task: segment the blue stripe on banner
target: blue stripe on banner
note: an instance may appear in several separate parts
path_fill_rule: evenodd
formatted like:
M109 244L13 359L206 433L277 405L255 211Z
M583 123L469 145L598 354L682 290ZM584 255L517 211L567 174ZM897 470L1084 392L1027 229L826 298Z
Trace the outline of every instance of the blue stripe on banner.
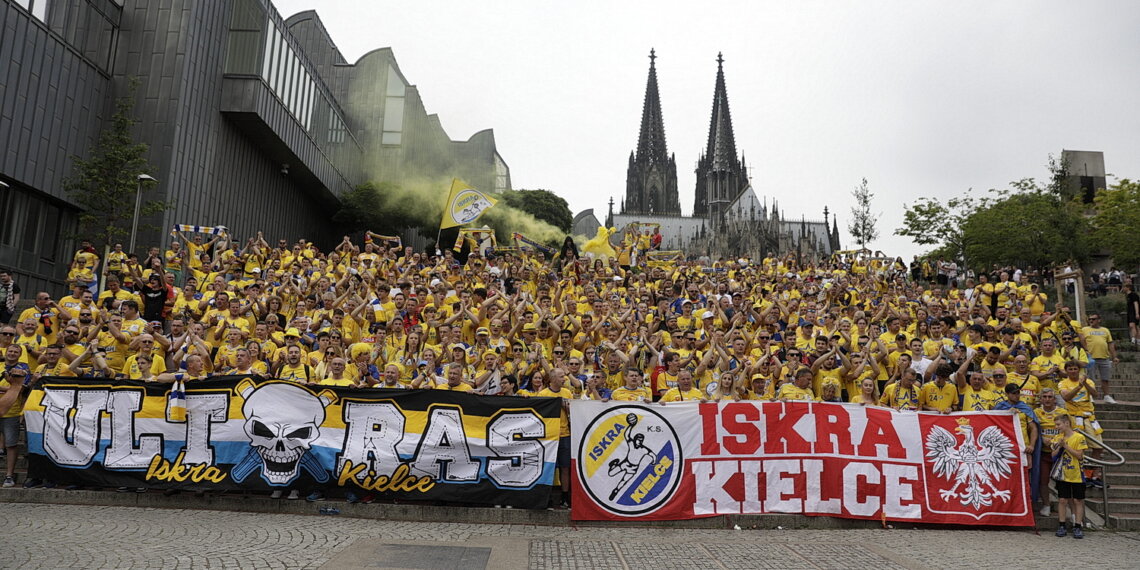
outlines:
M212 441L211 445L215 454L215 465L236 465L246 457L251 447L247 441ZM340 448L313 446L310 451L318 460L321 465L331 467L336 465L337 454L341 452ZM43 433L26 432L28 454L46 455L43 445ZM164 440L163 457L170 461L174 461L185 444L183 440ZM543 464L542 474L535 485L553 485L556 466L555 461L548 461ZM93 459L91 464L103 465L105 458L105 450L111 444L109 439L100 439L98 450ZM486 456L473 456L472 460L479 461L484 467L481 471L481 481L474 482L494 482L485 475ZM61 465L58 467L74 469L85 469L91 466L67 466ZM413 456L401 454L400 459L405 462L410 462ZM121 471L141 472L146 469L125 470ZM517 487L507 488L499 487L510 490L521 490ZM556 454L556 444L553 450Z

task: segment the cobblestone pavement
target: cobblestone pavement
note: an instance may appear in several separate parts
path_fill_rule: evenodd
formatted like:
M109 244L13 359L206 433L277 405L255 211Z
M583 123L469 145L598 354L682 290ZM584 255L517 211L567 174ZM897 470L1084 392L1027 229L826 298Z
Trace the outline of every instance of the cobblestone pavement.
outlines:
M392 556L376 556L389 548L407 559L398 565L410 568L431 568L460 556L471 562L460 567L556 569L719 568L969 568L1055 567L1059 547L1065 547L1066 558L1085 568L1136 568L1140 559L1140 533L1089 532L1083 541L1024 531L921 530L715 530L596 527L590 528L398 522L335 517L118 507L35 504L0 504L0 517L8 523L0 534L0 567L25 568L307 568L391 564ZM496 558L492 551L509 549L510 558ZM408 547L417 544L434 545L438 548ZM424 552L422 557L402 553Z

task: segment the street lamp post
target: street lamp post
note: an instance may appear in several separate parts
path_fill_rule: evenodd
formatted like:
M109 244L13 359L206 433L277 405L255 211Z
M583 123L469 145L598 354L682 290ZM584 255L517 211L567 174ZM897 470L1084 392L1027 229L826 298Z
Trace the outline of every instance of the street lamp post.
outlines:
M137 177L138 183L136 191L136 200L132 222L132 227L128 252L135 252L136 239L141 206L141 198L142 184L147 181L154 182L158 180L147 174L139 174Z

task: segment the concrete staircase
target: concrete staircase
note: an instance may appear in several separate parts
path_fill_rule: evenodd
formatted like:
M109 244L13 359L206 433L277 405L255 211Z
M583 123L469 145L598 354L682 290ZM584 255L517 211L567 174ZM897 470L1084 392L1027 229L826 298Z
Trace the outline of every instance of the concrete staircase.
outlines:
M1108 526L1120 530L1140 530L1140 362L1136 361L1137 351L1126 339L1116 344L1121 352L1122 362L1115 367L1112 382L1112 393L1118 404L1096 403L1096 414L1104 430L1102 437L1104 443L1124 456L1126 462L1123 466L1105 468L1104 479L1108 486ZM1101 515L1105 514L1102 490L1089 487L1086 500L1086 507ZM1109 458L1110 454L1105 453L1104 458Z

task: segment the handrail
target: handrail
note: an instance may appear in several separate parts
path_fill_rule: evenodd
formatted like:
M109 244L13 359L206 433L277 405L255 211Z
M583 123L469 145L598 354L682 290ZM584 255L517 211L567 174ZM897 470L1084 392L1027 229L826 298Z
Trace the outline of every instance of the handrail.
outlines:
M1116 460L1112 461L1096 458L1086 455L1084 461L1101 466L1119 466L1125 464L1126 459L1118 452L1093 435L1080 428L1074 428L1075 431L1084 435L1087 440L1104 450L1115 456Z
M1107 467L1123 465L1126 461L1124 457L1118 452L1093 435L1080 428L1075 428L1075 431L1085 436L1086 440L1115 456L1116 460L1111 461L1092 457L1086 454L1081 462L1101 466L1101 497L1103 512L1103 522L1106 527L1114 525L1110 516L1110 512L1108 492L1108 485L1104 482L1107 478Z

